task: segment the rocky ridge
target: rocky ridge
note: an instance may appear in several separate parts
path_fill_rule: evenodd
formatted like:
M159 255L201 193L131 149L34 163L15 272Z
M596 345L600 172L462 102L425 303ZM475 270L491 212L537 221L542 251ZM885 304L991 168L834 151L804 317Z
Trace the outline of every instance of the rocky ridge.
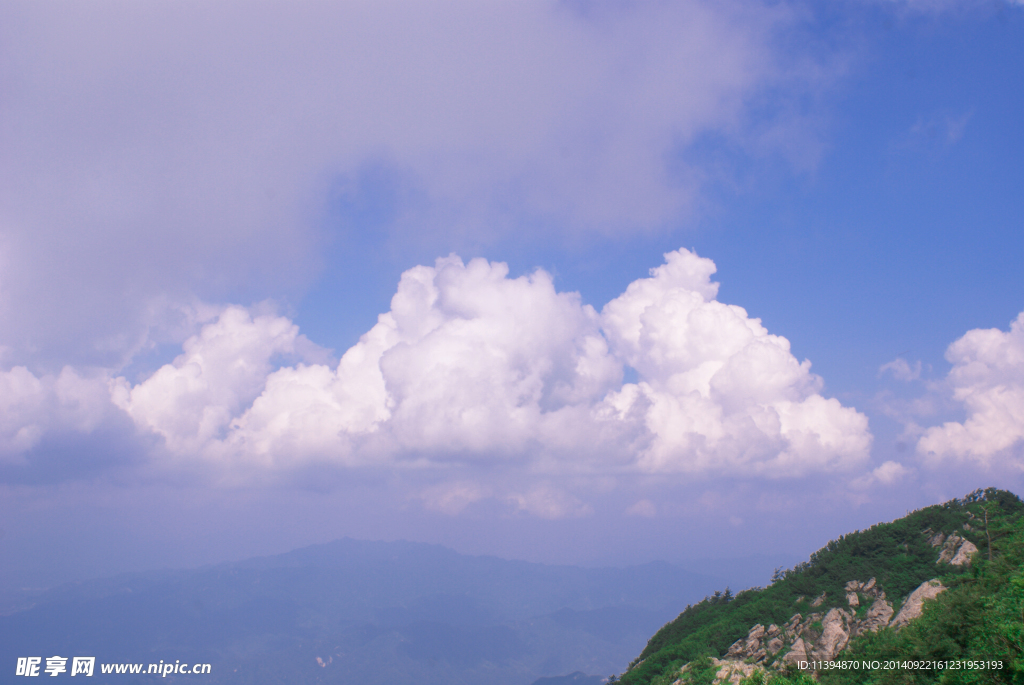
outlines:
M723 658L710 660L718 670L714 682L736 684L748 677L758 668L781 668L800 661L832 661L849 643L852 638L864 632L873 632L885 627L900 629L922 614L925 600L933 599L946 589L938 579L927 580L913 591L902 604L898 613L877 585L874 577L866 581L850 580L844 587L846 608L834 607L825 612L814 612L805 616L796 612L784 626L758 624L752 627L746 637L736 641ZM961 566L970 564L970 555L978 551L974 544L955 533L948 536L926 529L923 534L930 536L929 543L940 551L937 563ZM809 603L812 608L820 607L828 599L824 593ZM673 685L683 685L688 665L681 670L681 676ZM866 611L861 611L862 605L869 605Z

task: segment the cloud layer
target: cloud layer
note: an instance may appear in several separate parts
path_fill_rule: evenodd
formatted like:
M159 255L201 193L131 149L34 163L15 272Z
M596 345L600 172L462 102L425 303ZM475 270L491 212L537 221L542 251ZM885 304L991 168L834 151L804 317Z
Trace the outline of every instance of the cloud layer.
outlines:
M254 301L303 293L318 270L332 203L374 206L378 189L364 178L369 168L409 191L389 204L396 216L368 218L401 240L425 240L431 245L486 244L503 231L539 224L574 233L647 231L680 217L710 172L680 152L702 136L720 136L734 146L758 150L774 129L794 130L785 114L766 117L762 100L756 128L749 121L748 106L763 95L812 89L819 77L784 62L776 41L799 20L782 5L761 2L573 3L532 0L524 2L309 2L301 6L227 1L200 7L168 1L63 6L31 2L6 3L0 11L0 133L0 340L10 362L113 364L146 335L154 300Z
M90 431L89 415L47 410L50 405L69 406L91 392L91 406L127 413L139 431L159 438L164 464L209 465L228 473L277 472L313 466L425 470L458 468L515 473L533 483L526 491L506 495L518 508L546 517L586 511L586 507L546 479L636 474L784 477L857 469L867 462L871 441L866 416L820 395L821 379L791 355L787 339L772 335L740 307L717 302L713 262L681 249L598 312L575 293L558 293L546 271L510 279L506 264L477 259L465 263L455 255L404 272L388 313L332 366L313 362L317 351L285 317L229 306L184 344L182 354L136 385L123 378L82 380L69 368L58 379L39 379L21 367L6 373L8 411L0 431L0 443L8 454L28 453L45 427L36 417L64 418L76 431ZM495 491L469 481L424 495L439 510L456 510ZM622 382L627 369L634 370L637 382Z

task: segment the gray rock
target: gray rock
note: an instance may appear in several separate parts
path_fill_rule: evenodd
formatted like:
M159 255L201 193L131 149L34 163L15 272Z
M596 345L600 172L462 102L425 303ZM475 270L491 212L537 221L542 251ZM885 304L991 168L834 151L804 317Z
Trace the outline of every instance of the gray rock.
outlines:
M957 549L962 540L963 539L954 534L947 538L944 544L937 563L949 563L954 558Z
M720 660L712 658L711 663L719 668L715 676L715 683L723 684L738 685L744 679L749 678L758 667L754 664L750 664L729 660Z
M766 651L762 648L761 639L765 634L765 629L763 625L757 624L748 632L748 636L737 641L731 645L725 658L748 659L752 658L756 661L763 660L766 656Z
M802 615L797 612L784 627L784 633L787 638L791 639L796 638L799 632L798 627L802 619Z
M874 632L888 624L893 615L894 611L892 605L885 600L884 595L874 600L865 617L857 627L856 633L869 631Z
M847 622L851 615L841 609L833 608L826 615L822 622L822 635L815 643L813 653L816 660L832 660L849 642L850 634Z
M978 549L974 544L965 539L949 563L954 566L970 565L970 556L978 551Z
M746 640L742 638L732 644L727 651L726 658L741 658L744 653L746 644Z
M808 655L807 646L802 638L798 638L793 642L791 650L782 658L783 662L791 663L795 663L798 661L808 661Z
M928 599L933 599L946 589L936 578L924 583L912 592L904 603L899 612L889 625L897 629L902 628L921 615L924 601Z

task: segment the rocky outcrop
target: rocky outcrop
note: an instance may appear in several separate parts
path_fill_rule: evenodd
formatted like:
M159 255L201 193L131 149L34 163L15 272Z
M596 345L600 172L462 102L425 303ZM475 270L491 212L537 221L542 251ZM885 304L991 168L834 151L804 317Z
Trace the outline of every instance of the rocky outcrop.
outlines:
M790 620L783 628L783 631L786 636L791 639L797 636L796 629L799 625L802 618L801 614L797 613Z
M941 532L933 534L930 529L926 529L923 534L930 535L929 543L934 547L942 547L937 563L947 563L954 566L962 566L970 564L970 556L978 551L977 547L971 542L955 532L947 537ZM970 530L969 525L964 525L964 530Z
M791 650L783 656L783 663L796 663L800 661L807 661L809 658L808 647L802 638L798 638L793 642Z
M815 644L812 655L815 660L831 660L846 646L850 638L850 623L853 615L842 609L833 608L826 615L822 621L822 634Z
M889 625L897 629L902 628L921 615L924 601L928 599L933 599L946 589L938 580L934 579L924 583L912 592L904 603L899 612Z
M736 642L730 647L727 653L726 658L740 659L745 660L762 661L767 655L767 651L762 644L762 639L766 632L762 624L756 624L749 632L747 637Z
M715 683L738 685L744 679L749 678L758 667L756 664L724 659L722 660L712 658L712 663L719 668L715 678Z
M752 674L755 667L777 667L802 661L834 660L855 636L865 632L873 632L887 626L900 629L921 614L925 600L934 598L945 589L937 580L927 581L911 593L894 619L893 607L872 577L867 582L849 581L845 587L848 609L833 607L827 613L795 614L782 627L772 624L766 628L761 624L754 625L745 637L738 640L731 646L723 659L712 661L718 668L716 683L736 683ZM811 603L812 607L820 606L826 598L824 594ZM955 542L957 550L963 547L963 539ZM865 613L860 606L870 603ZM955 536L942 539L944 543ZM856 616L859 609L863 616Z
M961 566L970 564L970 556L978 551L978 548L972 543L970 541L964 540L954 556L949 563L954 566Z
M783 629L773 625L766 629L760 624L754 626L745 638L736 641L729 649L725 657L728 660L737 660L755 663L762 663L777 655L789 646L789 650L783 658L787 660L810 657L817 660L831 659L845 647L851 637L861 630L861 622L856 620L853 614L845 610L833 608L827 614L813 613L804 618L797 613Z
M885 600L884 593L882 593L874 602L869 609L859 628L858 633L868 631L874 632L888 625L894 613L894 610L891 604Z

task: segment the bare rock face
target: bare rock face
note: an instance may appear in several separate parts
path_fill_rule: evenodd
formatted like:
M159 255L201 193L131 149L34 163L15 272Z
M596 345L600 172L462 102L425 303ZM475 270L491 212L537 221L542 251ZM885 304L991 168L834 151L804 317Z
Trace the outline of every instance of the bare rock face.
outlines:
M954 557L959 544L963 539L954 534L947 538L943 546L937 563L949 563Z
M853 616L843 609L833 608L826 615L822 622L822 635L815 643L812 653L815 660L831 660L849 643L850 633L848 622Z
M762 639L765 635L766 631L763 625L757 624L748 632L748 636L736 641L729 649L726 656L727 659L752 660L756 662L762 661L767 657L767 652L762 643Z
M954 533L944 539L941 532L928 541L934 546L942 548L937 563L947 563L954 566L962 566L970 563L970 555L978 551L977 547L970 541ZM964 525L965 529L969 530L969 526Z
M802 638L798 638L793 642L791 650L784 655L782 660L786 663L795 663L799 661L808 661L808 651L807 646Z
M802 615L797 612L783 628L784 634L788 639L792 639L798 636L797 628L802 620Z
M887 626L894 613L892 605L887 601L882 593L874 602L869 609L866 616L858 627L857 633L868 631L874 632L883 627Z
M970 565L970 556L978 551L978 549L974 544L965 539L949 563L954 566Z
M928 599L933 599L946 589L936 578L925 582L913 591L904 603L896 617L891 621L890 626L897 629L902 628L921 615L924 601Z
M750 677L758 666L751 664L729 660L720 660L712 658L710 662L719 668L715 677L715 683L735 685L739 685L740 681Z
M862 589L865 584L859 581L853 580L846 583L845 587L847 603L851 607L859 607L859 598L857 592Z
M811 602L811 607L816 607L821 606L824 602L826 598L826 594L824 591L821 595Z

